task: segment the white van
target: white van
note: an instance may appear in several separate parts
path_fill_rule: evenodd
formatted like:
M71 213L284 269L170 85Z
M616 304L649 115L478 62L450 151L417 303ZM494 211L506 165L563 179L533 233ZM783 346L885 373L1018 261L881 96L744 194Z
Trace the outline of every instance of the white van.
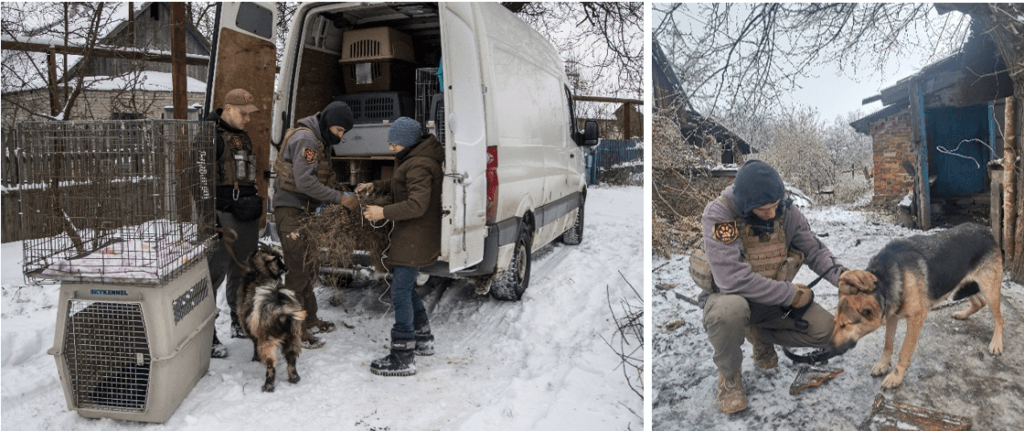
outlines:
M340 179L349 179L349 185L389 177L394 158L387 149L387 122L401 115L417 118L440 138L445 148L441 255L437 264L421 271L432 275L474 278L479 291L503 300L518 300L529 283L531 253L558 238L575 245L582 240L586 192L583 147L598 144L597 122L587 121L583 131L577 130L574 104L562 60L553 46L543 36L498 3L301 3L290 27L275 90L273 86L273 44L276 9L271 5L248 3L221 4L207 106L215 106L231 88L244 87L263 103L246 130L266 153L267 171L271 165L269 143L279 144L286 130L336 99L350 103L358 122L334 151L332 161Z

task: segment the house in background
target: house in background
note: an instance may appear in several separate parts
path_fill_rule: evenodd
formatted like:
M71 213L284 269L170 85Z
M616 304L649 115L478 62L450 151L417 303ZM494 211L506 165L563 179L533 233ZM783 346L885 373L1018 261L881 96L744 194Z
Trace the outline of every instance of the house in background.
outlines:
M653 91L655 113L670 118L679 124L681 136L685 142L698 147L716 146L721 155L721 164L726 165L742 165L744 156L756 151L744 140L710 118L703 116L692 107L671 65L661 49L657 40L652 41ZM736 169L732 169L733 176Z
M938 223L959 221L964 215L975 214L987 219L990 199L988 162L1002 156L1002 137L998 130L1003 124L1004 98L1012 93L1012 83L991 39L972 36L959 52L925 67L916 73L864 100L865 104L880 100L885 107L850 124L857 132L871 136L873 143L874 204L896 207L901 224L927 229Z
M172 95L171 63L133 60L125 58L93 56L86 62L79 61L68 69L68 79L73 82L83 72L83 90L73 107L70 118L99 120L118 119L163 118L166 106L173 104ZM123 20L98 41L98 45L114 47L132 47L148 51L171 52L170 6L165 2L143 3L134 13L134 38L128 20ZM49 96L45 84L3 93L2 123L5 130L20 121L39 121L44 119L29 112L49 112ZM186 65L188 105L204 104L208 67L204 65ZM186 51L188 55L211 56L211 44L193 24L186 22Z

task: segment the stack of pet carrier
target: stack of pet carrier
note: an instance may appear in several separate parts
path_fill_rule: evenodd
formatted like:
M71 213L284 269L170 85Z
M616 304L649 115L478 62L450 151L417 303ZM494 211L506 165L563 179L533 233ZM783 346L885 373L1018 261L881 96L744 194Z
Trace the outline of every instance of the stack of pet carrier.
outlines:
M416 60L411 36L389 27L378 27L364 29L348 30L342 34L342 52L340 60L343 94L333 100L346 102L353 110L356 126L345 135L345 141L333 147L336 156L356 157L388 155L387 134L390 123L399 117L413 117L425 125L431 97L439 91L435 75L428 75L427 70L436 72L436 68L415 68Z
M218 314L205 260L214 235L213 122L156 120L21 123L18 136L26 157L20 161L23 229L29 239L24 240L24 274L33 281L61 282L54 347L48 351L55 357L68 407L83 416L164 423L208 369L215 318Z

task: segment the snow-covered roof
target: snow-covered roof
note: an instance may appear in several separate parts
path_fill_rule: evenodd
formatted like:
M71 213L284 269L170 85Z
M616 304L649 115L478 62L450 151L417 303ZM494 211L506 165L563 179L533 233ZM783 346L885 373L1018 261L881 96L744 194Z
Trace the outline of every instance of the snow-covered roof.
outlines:
M147 71L140 71L137 77L132 73L120 76L92 76L83 78L83 90L104 91L114 91L121 90L134 85L136 91L164 91L169 92L173 90L172 74L167 72ZM187 92L192 93L205 93L208 84L187 76ZM31 85L17 91L27 91L45 88L45 83L36 82Z

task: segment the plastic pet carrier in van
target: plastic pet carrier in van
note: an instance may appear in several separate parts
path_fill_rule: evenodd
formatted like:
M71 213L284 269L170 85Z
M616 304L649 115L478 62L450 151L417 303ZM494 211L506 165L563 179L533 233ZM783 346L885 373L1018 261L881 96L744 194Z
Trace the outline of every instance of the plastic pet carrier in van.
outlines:
M379 61L341 65L344 91L348 93L399 91L410 92L414 90L414 74L415 68L413 64L400 61L387 60Z
M355 124L383 123L393 121L402 116L411 117L414 113L413 98L410 93L398 92L378 92L374 93L368 93L346 94L335 97L334 101L346 102L352 110Z
M342 52L339 62L344 65L354 63L387 60L396 60L414 63L415 59L413 44L410 36L391 27L377 27L364 29L348 30L342 34Z

